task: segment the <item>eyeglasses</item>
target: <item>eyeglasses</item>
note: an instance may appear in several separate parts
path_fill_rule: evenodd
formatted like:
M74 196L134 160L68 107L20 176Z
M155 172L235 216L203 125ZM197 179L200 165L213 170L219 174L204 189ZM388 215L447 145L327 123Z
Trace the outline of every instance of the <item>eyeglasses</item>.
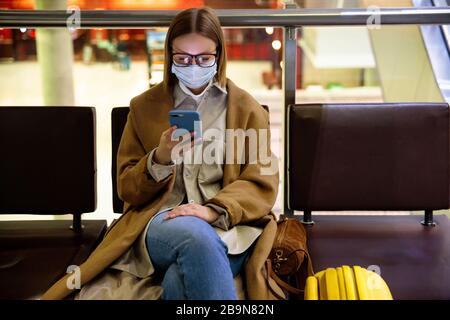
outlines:
M210 53L206 54L193 55L182 53L173 53L172 56L172 60L175 65L181 67L187 67L193 64L194 59L196 63L196 64L201 67L210 67L214 65L216 61L217 53L213 54Z

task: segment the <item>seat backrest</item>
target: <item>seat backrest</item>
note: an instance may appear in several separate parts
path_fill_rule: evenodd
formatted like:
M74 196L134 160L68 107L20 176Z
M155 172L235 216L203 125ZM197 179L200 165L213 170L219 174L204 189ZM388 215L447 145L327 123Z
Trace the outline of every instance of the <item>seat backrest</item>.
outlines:
M1 174L0 183L0 214L45 214L49 215L68 214L80 215L81 213L92 212L96 210L96 161L95 138L95 109L91 107L0 107L0 170Z
M291 210L432 210L449 208L449 143L449 105L444 103L384 103L382 104L311 104L289 106L288 113L288 192L288 205Z
M118 149L129 111L129 107L117 107L113 108L111 116L112 140L112 171L113 205L113 211L116 213L123 213L123 201L119 197L117 191L117 155ZM262 105L263 108L268 112L269 112L268 106Z
M117 107L112 109L111 118L111 124L112 146L112 162L111 171L112 175L113 209L114 213L123 213L123 201L119 198L117 190L117 155L118 149L122 135L124 129L126 124L129 111L129 107Z

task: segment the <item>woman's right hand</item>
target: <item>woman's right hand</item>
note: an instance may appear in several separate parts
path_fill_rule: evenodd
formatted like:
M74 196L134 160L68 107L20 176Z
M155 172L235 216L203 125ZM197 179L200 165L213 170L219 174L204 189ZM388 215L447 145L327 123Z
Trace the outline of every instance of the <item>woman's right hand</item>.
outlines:
M178 144L191 138L194 134L194 132L190 133L186 133L185 135L179 137L178 140L171 140L172 133L178 128L175 125L164 131L161 135L159 145L156 150L154 154L153 160L157 163L161 164L166 165L170 164L171 160L172 151ZM182 151L179 153L185 152L190 149L194 145L196 141L192 140L188 146L183 146Z

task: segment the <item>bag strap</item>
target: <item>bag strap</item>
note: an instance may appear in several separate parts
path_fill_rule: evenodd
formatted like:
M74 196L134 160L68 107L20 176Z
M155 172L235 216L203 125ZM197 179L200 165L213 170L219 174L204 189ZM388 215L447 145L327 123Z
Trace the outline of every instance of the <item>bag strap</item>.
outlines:
M281 279L274 271L272 267L272 263L270 259L266 259L267 266L267 270L268 274L278 285L286 290L291 293L299 296L304 294L304 290L299 289L292 286ZM312 263L310 256L308 252L305 252L306 258L308 276L313 276L314 274ZM280 296L280 295L273 290L269 284L269 289L270 287L272 292L278 299L285 300L285 298Z
M281 287L285 289L289 292L298 295L302 295L304 291L294 287L284 281L276 275L272 267L272 263L271 263L270 259L266 259L267 263L268 273L273 280ZM274 292L277 296L279 298L284 299Z
M307 268L308 276L314 276L314 272L312 264L312 259L311 261L310 255L307 249L305 253L305 254L307 261Z

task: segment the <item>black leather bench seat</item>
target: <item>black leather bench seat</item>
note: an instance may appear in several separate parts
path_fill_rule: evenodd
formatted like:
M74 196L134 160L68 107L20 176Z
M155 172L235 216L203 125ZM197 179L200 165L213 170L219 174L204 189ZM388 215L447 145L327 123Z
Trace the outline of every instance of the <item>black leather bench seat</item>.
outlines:
M81 265L102 238L106 228L106 220L93 220L81 221L82 214L96 211L96 141L95 109L91 107L0 107L0 148L3 152L0 157L0 214L10 215L14 214L18 216L17 221L0 221L0 299L37 299L57 280L66 273L68 265ZM22 214L31 215L73 215L74 220L34 220L24 221ZM77 228L80 222L85 226L81 229ZM75 222L75 230L69 227Z

